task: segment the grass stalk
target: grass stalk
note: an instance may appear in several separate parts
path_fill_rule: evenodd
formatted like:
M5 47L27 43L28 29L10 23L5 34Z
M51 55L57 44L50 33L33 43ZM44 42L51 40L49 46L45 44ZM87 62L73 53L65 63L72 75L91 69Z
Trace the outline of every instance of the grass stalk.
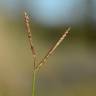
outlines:
M27 33L30 46L30 47L33 57L34 62L33 60L34 64L33 62L33 71L32 69L33 74L32 87L32 96L36 96L36 75L37 71L41 70L40 69L46 62L49 57L56 49L61 43L65 38L69 32L70 30L70 28L67 29L61 36L58 40L49 50L43 59L37 64L36 63L36 52L32 42L32 36L30 26L30 22L29 17L26 12L24 12L25 22L26 27L27 31L26 30Z
M33 71L33 75L32 88L32 96L36 96L35 95L36 83L36 71Z

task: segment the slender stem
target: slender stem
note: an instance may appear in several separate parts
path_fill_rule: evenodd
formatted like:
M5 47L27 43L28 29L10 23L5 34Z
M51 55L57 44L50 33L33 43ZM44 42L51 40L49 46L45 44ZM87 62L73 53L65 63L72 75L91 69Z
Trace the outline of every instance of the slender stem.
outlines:
M70 30L70 26L62 35L59 39L55 44L56 45L54 45L50 48L48 52L45 56L35 68L37 71L38 71L43 64L45 64L48 58L55 50L61 43L65 38L69 32Z
M32 96L35 96L35 92L36 82L36 71L34 69L33 75L32 88Z
M32 96L33 96L37 95L35 94L36 84L36 73L35 69L36 63L36 58L34 58L34 64L33 75L32 88Z

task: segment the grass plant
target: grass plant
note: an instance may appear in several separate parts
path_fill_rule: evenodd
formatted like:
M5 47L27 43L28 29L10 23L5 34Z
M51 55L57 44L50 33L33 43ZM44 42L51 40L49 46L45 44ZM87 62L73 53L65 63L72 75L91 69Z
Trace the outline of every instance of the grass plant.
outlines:
M34 45L33 46L32 37L30 26L30 19L27 13L28 12L24 12L25 21L26 29L27 34L30 46L30 47L33 57L34 62L33 65L34 66L32 70L33 74L32 87L32 96L36 96L36 74L40 69L47 61L47 60L50 56L62 42L65 38L69 32L70 31L70 27L64 32L54 45L52 45L52 46L48 51L44 58L37 64L36 65L37 56Z

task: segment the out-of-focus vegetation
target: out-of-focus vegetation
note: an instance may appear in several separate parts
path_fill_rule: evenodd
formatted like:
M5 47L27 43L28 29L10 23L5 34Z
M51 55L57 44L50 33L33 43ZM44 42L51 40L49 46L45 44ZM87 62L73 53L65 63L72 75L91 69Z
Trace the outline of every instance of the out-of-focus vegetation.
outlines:
M39 74L38 73L37 84L37 95L40 96L96 96L96 9L96 5L95 0L86 0L85 4L83 1L83 6L82 10L80 10L82 6L82 2L80 3L75 3L75 6L71 13L71 16L66 17L65 21L67 22L60 26L53 27L47 26L42 25L41 23L37 24L37 20L35 23L35 19L30 20L32 21L31 25L33 40L36 49L39 54L38 55L39 59L38 62L44 56L50 47L59 37L66 28L66 26L70 25L71 29L70 33L66 39L50 58L47 64L43 66ZM0 96L31 96L32 78L32 65L33 61L28 42L25 30L25 28L23 16L24 6L28 6L25 2L19 1L18 2L14 0L8 0L8 2L1 0L0 3ZM78 10L79 7L79 11L86 10L83 14L82 13L80 18L78 18L78 16L79 12L73 10ZM73 9L72 4L74 4L75 0L67 0L69 1L64 0L70 4ZM32 16L32 12L28 10L31 18ZM65 14L69 11L68 9L66 13L64 10ZM73 19L74 15L76 17ZM81 0L77 0L78 2ZM70 6L68 6L69 8L70 10Z

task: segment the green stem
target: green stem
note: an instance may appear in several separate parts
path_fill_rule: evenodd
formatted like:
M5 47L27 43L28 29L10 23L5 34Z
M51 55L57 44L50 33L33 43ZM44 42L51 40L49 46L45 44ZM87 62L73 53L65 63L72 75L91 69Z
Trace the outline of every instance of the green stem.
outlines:
M35 85L36 81L36 71L34 69L33 75L32 88L32 96L35 96L35 91L36 83Z

